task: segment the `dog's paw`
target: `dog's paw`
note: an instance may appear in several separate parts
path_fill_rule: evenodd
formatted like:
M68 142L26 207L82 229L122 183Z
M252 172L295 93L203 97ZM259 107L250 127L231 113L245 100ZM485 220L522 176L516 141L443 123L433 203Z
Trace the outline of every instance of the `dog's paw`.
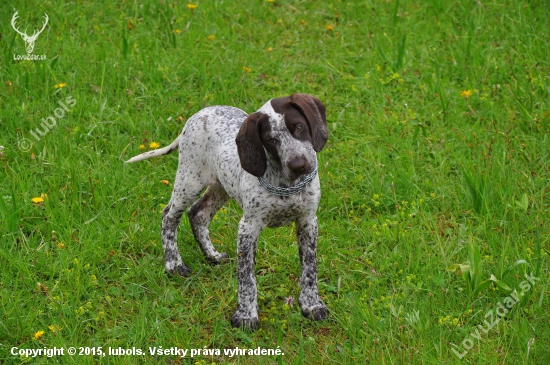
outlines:
M222 253L219 253L215 256L207 258L210 263L215 265L220 264L227 260L230 256L226 253L224 252L220 252Z
M305 309L302 309L302 315L306 318L317 321L323 320L327 318L328 318L329 312L328 308L323 304L322 305L318 305L310 308Z
M258 329L259 327L259 321L258 317L246 318L240 316L236 313L232 316L231 321L232 327L237 328L239 328L246 331L254 331Z
M190 269L184 264L179 264L181 265L177 265L174 269L170 270L166 270L166 273L169 275L177 275L181 277L189 277L191 273Z

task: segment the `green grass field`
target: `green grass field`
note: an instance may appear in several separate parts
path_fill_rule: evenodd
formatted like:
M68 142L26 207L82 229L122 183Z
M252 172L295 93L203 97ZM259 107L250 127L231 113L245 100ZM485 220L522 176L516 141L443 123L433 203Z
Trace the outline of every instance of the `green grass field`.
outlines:
M548 364L550 360L549 250L550 246L550 4L545 0L417 1L223 1L177 2L173 0L75 2L14 0L0 6L0 363L123 364ZM171 143L191 115L208 105L232 105L251 113L272 98L295 92L312 93L326 104L330 135L326 148L318 155L323 195L319 210L319 288L331 312L329 320L317 323L304 319L297 304L300 267L294 226L263 231L256 260L261 328L254 334L231 328L229 320L236 306L236 235L241 209L232 201L218 213L210 229L214 245L231 255L230 262L215 267L207 263L194 240L186 217L181 222L179 238L180 251L193 274L189 279L165 276L160 235L161 211L169 199L177 164L176 154L127 166L123 161L146 150ZM26 357L17 351L72 346L90 351L141 348L147 355ZM39 29L47 12L50 22L36 40L34 55L47 55L46 61L13 60L26 53L24 40L10 26L15 7L19 12L19 30ZM220 350L222 354L189 357L149 355L151 347ZM223 355L223 349L281 349L283 356ZM286 305L288 296L296 298L295 305Z

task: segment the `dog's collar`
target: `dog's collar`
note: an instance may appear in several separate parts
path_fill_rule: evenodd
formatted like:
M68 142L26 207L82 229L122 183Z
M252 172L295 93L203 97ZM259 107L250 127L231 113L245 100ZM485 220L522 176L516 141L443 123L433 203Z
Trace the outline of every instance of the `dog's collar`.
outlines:
M259 182L262 187L271 194L281 196L289 196L294 195L303 191L313 180L317 174L318 170L318 164L313 171L309 174L304 177L303 180L294 186L290 187L278 187L274 186L269 183L262 177L258 177Z

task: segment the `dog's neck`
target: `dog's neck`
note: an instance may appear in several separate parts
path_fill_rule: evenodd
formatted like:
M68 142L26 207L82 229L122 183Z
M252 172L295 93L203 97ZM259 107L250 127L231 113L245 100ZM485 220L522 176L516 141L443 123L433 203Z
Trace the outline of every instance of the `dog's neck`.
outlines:
M260 185L272 195L285 196L289 196L297 194L303 191L311 182L316 177L317 171L317 166L309 175L303 175L295 180L291 181L284 177L278 164L268 157L267 167L263 177L259 178Z

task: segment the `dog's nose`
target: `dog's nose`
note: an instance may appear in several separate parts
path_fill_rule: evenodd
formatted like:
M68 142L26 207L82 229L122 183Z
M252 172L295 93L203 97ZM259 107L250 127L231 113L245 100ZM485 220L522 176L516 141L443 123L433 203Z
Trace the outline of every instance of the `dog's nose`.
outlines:
M306 160L303 158L297 158L290 162L288 166L291 171L297 174L301 173L305 170L306 164Z

